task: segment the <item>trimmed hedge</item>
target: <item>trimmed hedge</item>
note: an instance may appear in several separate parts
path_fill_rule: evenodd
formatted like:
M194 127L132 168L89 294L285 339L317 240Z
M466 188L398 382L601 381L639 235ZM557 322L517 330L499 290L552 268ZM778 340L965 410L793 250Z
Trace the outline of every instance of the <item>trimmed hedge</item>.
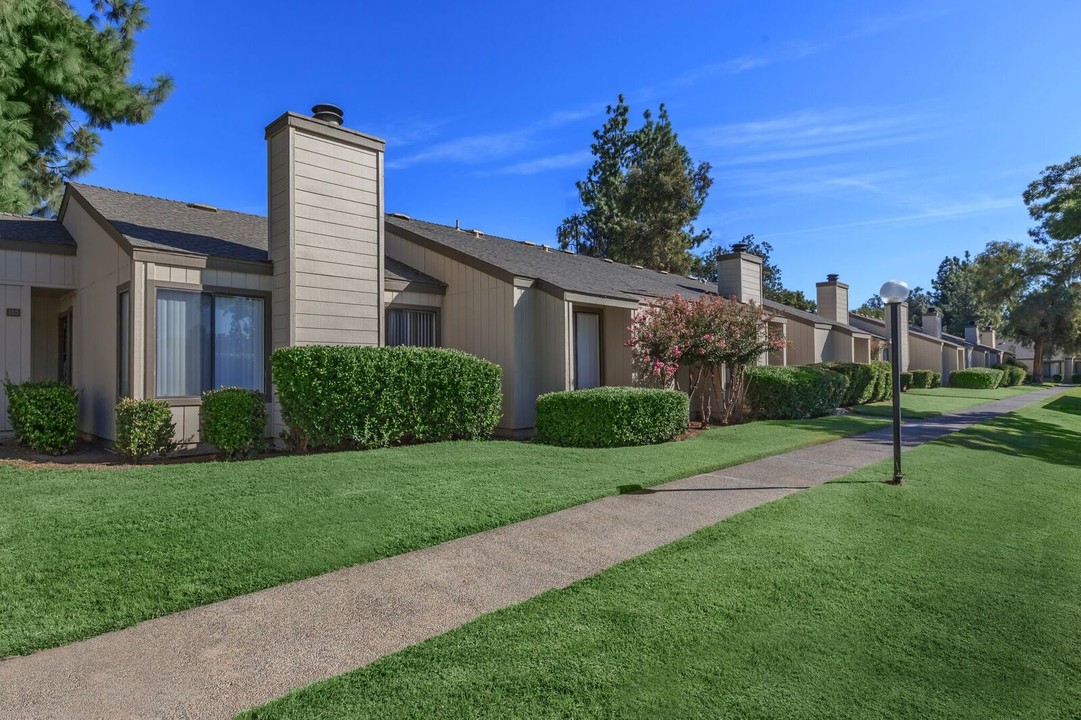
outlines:
M303 346L278 349L271 355L271 368L283 419L289 429L288 435L298 448L370 448L402 443L489 437L501 416L501 371L498 365L460 351L436 348L388 347Z
M1024 381L1026 375L1026 371L1024 367L1011 364L999 364L993 368L1001 370L1004 374L1001 384L1002 387L1013 387L1021 385Z
M954 387L973 389L996 389L1001 383L1005 373L1001 370L990 368L970 368L962 370L950 372L950 385Z
M75 447L78 433L78 392L69 385L56 381L14 383L6 379L4 385L8 401L8 415L18 443L38 452L56 455L67 453Z
M931 370L912 370L910 373L911 376L910 387L914 389L930 389L940 387L942 378L941 373Z
M265 433L267 416L265 396L260 392L242 388L230 387L205 392L202 397L200 423L204 441L215 446L226 460L235 460L251 457L266 446Z
M1053 375L1052 376L1052 381L1056 383L1061 383L1064 377L1060 374L1055 374Z
M870 364L876 375L876 383L871 402L875 402L887 400L891 400L893 396L892 375L892 367L890 363L883 361L872 361Z
M903 372L900 374L901 386L901 392L907 392L911 385L912 377L912 372Z
M799 419L827 415L839 406L847 393L849 381L843 374L819 366L761 366L748 368L746 372L746 395L747 415L752 419Z
M176 450L177 444L174 439L175 433L175 425L170 407L163 401L148 399L142 401L123 397L116 406L116 439L114 443L114 449L128 460L138 464L147 456L157 454L164 457Z
M600 387L586 390L555 392L537 397L535 441L547 444L574 447L615 447L654 444L669 441L687 429L689 414L689 399L686 393L670 390L624 387Z
M1071 384L1081 384L1081 374L1072 374L1071 377Z

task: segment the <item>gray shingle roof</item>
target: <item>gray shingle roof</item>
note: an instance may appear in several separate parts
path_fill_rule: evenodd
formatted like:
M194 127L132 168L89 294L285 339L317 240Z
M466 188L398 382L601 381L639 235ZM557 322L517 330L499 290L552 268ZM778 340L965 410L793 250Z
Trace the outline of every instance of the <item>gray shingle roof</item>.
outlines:
M135 247L175 251L242 260L268 262L268 232L267 217L219 209L194 208L188 203L71 182L72 187ZM391 258L386 258L385 278L443 287L440 281ZM65 232L59 223L51 223Z
M397 280L402 282L423 284L438 287L446 287L446 284L439 280L388 256L384 258L384 277L389 280Z
M241 260L268 261L266 217L225 210L201 209L182 202L76 183L70 186L84 198L135 247L209 255Z
M779 303L768 299L764 299L762 305L768 309L777 312L782 312L791 317L795 317L805 321L829 325L843 329L853 333L866 334L881 337L876 333L870 330L832 320L826 317Z
M628 300L679 294L692 296L716 290L714 285L674 274L668 274L570 253L487 234L477 237L471 232L444 225L387 214L386 223L388 230L398 230L407 237L411 234L500 269L515 276L538 279L565 291Z
M55 220L40 218L0 213L0 239L56 245L64 245L75 246L74 241L64 226Z

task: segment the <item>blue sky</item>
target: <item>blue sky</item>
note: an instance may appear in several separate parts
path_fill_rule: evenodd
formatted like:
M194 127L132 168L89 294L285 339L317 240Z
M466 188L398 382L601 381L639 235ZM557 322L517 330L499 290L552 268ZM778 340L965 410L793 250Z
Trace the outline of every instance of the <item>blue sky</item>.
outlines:
M666 102L676 129L695 160L711 162L715 183L699 222L727 243L749 232L772 244L786 286L814 295L814 283L834 271L850 284L854 306L893 276L927 287L943 255L979 250L990 240L1023 239L1030 223L1019 195L1043 167L1081 153L1081 42L1081 2L1053 0L1037 4L992 0L924 2L539 3L525 10L516 3L376 3L269 0L260 4L149 1L151 27L139 36L135 77L145 79L161 71L173 75L177 90L149 124L107 132L90 183L250 212L266 212L264 126L287 109L305 112L317 101L342 105L348 126L387 139L386 210L552 245L558 223L578 208L574 184L589 167L590 133L604 121L604 107L624 92L634 114Z

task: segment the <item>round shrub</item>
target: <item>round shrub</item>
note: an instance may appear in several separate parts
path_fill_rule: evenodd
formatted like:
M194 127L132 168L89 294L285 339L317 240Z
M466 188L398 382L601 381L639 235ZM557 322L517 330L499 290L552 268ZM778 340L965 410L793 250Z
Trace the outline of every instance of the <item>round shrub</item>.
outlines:
M170 407L163 401L148 399L142 401L123 397L116 406L116 439L114 443L114 449L131 462L138 463L148 456L154 454L164 457L176 450L175 433L175 425Z
M883 361L871 361L870 366L875 373L876 383L871 402L875 402L892 399L893 394L892 373L892 367L890 363Z
M1001 384L1004 374L1002 370L991 368L970 368L951 372L949 378L951 387L973 389L995 389Z
M839 406L848 388L848 379L838 372L815 366L759 366L746 369L746 402L748 414L752 419L795 419L815 417L829 414Z
M1001 370L1004 373L1001 385L1003 387L1013 387L1021 385L1024 381L1026 373L1024 367L1010 364L995 365L995 369Z
M71 451L76 443L78 432L78 392L69 385L55 381L13 383L6 380L4 384L8 400L8 414L17 442L37 452L58 455Z
M911 378L910 387L914 389L929 389L936 388L941 386L941 373L932 370L920 369L910 371Z
M669 441L687 429L689 414L689 399L686 393L670 390L624 387L601 387L585 390L557 392L542 395L537 398L535 439L539 442L570 447L614 447L653 444Z
M1062 382L1063 378L1064 377L1060 374L1056 374L1052 375L1052 381L1056 383L1058 383Z
M200 424L204 441L215 446L226 460L235 460L250 457L266 446L265 433L267 416L265 399L262 393L247 389L233 387L205 392L202 397Z
M863 404L874 401L876 395L879 391L879 369L872 364L844 362L826 362L815 366L824 368L841 374L848 378L848 386L840 405L845 407Z
M346 447L367 448L403 443L489 437L501 416L501 371L498 365L463 352L440 348L386 347L303 346L278 349L271 356L271 369L283 420L289 428L288 434L299 449L319 447L338 448Z

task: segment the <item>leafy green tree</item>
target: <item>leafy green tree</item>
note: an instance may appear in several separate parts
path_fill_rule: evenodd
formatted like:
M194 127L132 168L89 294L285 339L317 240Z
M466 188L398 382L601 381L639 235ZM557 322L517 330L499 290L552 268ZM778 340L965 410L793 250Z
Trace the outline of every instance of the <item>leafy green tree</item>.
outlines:
M909 324L922 328L922 317L932 305L930 294L921 287L917 286L910 290L908 302L909 310ZM880 297L876 294L870 297L859 307L852 312L861 315L885 320L885 307Z
M1047 166L1038 179L1032 182L1022 194L1031 218L1039 224L1028 233L1037 243L1076 243L1081 237L1081 155L1076 155L1063 164Z
M712 183L709 163L695 164L673 130L666 107L661 103L655 120L648 109L644 114L644 124L636 130L628 129L630 109L621 94L616 105L607 107L607 119L602 128L594 132L592 147L594 162L585 179L577 184L582 211L564 220L557 231L560 247L582 254L686 274L694 263L691 251L710 237L710 230L697 231L693 225L700 213Z
M964 336L966 325L975 320L980 327L988 325L1000 326L1002 315L984 301L980 289L980 280L977 276L971 255L967 250L962 258L956 256L944 258L940 264L936 276L932 281L932 303L943 312L943 330L955 335Z
M771 259L773 248L769 242L756 240L752 233L741 238L740 243L747 245L747 252L763 257L763 294L766 298L785 305L810 312L816 311L816 302L806 297L802 291L785 289L781 281L781 270ZM731 247L719 243L708 252L694 257L690 274L716 284L718 278L716 264L718 258L731 252Z
M0 211L43 214L53 210L66 180L79 177L92 169L91 160L101 145L100 131L109 129L115 124L145 124L172 89L172 79L158 75L150 85L130 81L136 33L146 26L146 7L140 0L93 0L93 12L85 19L65 0L0 0Z
M975 271L980 282L981 296L986 303L1000 308L1004 318L1003 330L1007 336L1033 347L1033 376L1036 381L1042 381L1044 355L1060 351L1071 353L1081 350L1081 288L1076 280L1076 270L1061 254L1039 246L1026 246L1016 242L991 242L975 261Z

